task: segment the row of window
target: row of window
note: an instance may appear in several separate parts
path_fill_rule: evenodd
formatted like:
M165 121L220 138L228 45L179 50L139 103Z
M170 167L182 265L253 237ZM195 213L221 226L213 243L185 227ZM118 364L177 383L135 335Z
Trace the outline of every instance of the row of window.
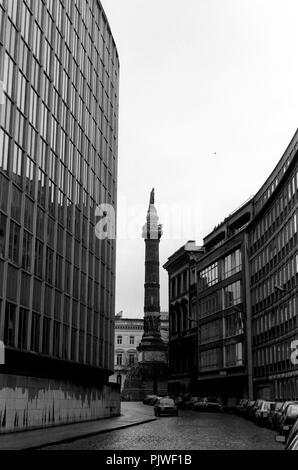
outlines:
M239 311L225 317L209 323L201 325L199 329L200 339L200 344L202 344L219 340L223 338L230 338L234 336L240 335L244 333L244 324L243 313Z
M265 347L259 349L254 352L253 361L255 368L259 367L273 364L278 363L282 361L289 361L290 363L292 353L291 340L289 340L284 342Z
M216 284L222 280L226 279L234 275L242 270L242 257L241 250L237 249L222 260L217 261L200 272L198 274L198 281L199 291L202 291ZM223 273L220 275L221 271Z
M298 253L290 259L279 269L272 274L265 280L257 285L252 289L252 298L253 306L257 308L259 303L263 301L270 296L277 292L278 288L282 289L292 280L294 280L298 273Z
M188 282L188 272L187 270L177 275L171 279L171 293L172 297L176 297L182 294L187 291L189 287Z
M125 366L132 367L137 361L137 353L130 353L127 355L123 353L121 353L117 352L115 358L115 366Z
M223 358L223 368L234 367L238 367L244 365L243 342L239 342L226 345L222 348L215 348L200 352L199 363L200 370L203 372L209 370L213 370L222 368L222 356Z
M117 345L121 345L125 343L123 336L119 335L117 337ZM133 336L129 336L129 343L130 345L134 345L135 343L135 336L131 335Z
M98 158L97 175L83 158L81 154L70 147L66 154L69 155L69 167L62 163L62 158L66 153L64 146L60 147L61 153L60 152L61 160L56 157L52 151L47 156L46 145L41 138L41 147L39 155L40 165L43 165L43 169L39 168L31 157L25 154L23 150L17 143L12 141L8 134L0 128L0 169L7 174L33 198L35 195L35 187L38 191L38 196L43 207L46 202L46 196L47 172L49 177L49 203L53 204L57 201L58 197L63 198L67 195L68 199L73 200L77 206L86 206L90 195L98 205L103 199L112 201L111 194L114 194L116 184L111 172L100 158ZM28 137L28 152L32 155L31 143ZM20 128L17 123L14 130L15 134ZM21 135L26 135L22 126ZM72 173L76 170L77 176ZM48 169L46 164L42 162L48 162ZM76 161L75 165L72 163Z
M297 197L298 189L298 172L297 170L287 185L284 189L280 196L274 202L271 208L260 221L256 226L252 232L251 239L251 245L256 244L263 236L268 235L277 220L284 212L288 207L291 202Z
M290 219L282 228L276 235L272 241L262 250L258 254L251 262L251 274L254 275L264 268L283 248L287 246L290 241L297 235L297 213L294 213Z
M269 199L277 187L280 181L284 174L287 170L290 164L290 160L289 158L283 166L279 171L274 180L270 184L267 189L256 202L256 211L259 212ZM286 206L288 197L289 201L295 191L295 187L298 188L298 178L295 184L295 181L289 184L284 194L278 201L278 205L277 210L282 212L284 204L284 202ZM293 156L297 148L297 143L294 150L292 148ZM258 235L257 238L258 238L262 235ZM295 177L297 178L297 173ZM293 185L291 188L291 184ZM269 223L269 218L268 221Z
M199 319L210 315L217 311L227 309L231 307L235 306L243 302L242 288L242 284L240 280L234 283L230 284L222 289L218 290L211 295L210 295L199 300Z
M47 317L43 317L37 313L33 312L31 319L31 327L29 330L29 310L22 308L18 310L15 304L6 301L4 323L4 341L6 345L49 355L50 354L59 358L82 362L98 366L102 366L102 361L107 351L108 342L99 337L99 331L103 329L104 321L103 317L97 316L90 328L87 329L85 334L84 326L80 323L79 327L70 325ZM86 316L84 315L84 323Z
M280 305L271 309L271 310L261 314L253 319L253 336L257 336L268 331L277 326L281 325L286 322L298 316L298 299L294 296L288 300Z

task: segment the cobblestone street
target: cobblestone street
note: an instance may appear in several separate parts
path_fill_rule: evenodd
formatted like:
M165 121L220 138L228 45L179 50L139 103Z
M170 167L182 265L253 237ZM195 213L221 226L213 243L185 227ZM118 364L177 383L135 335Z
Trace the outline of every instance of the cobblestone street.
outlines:
M71 443L47 447L47 449L62 450L161 450L283 450L283 445L276 443L275 438L276 432L258 426L251 422L230 414L212 413L199 413L191 411L181 411L178 417L164 417L153 422L117 431L110 432L90 438L78 440ZM147 407L147 413L153 412L153 408Z

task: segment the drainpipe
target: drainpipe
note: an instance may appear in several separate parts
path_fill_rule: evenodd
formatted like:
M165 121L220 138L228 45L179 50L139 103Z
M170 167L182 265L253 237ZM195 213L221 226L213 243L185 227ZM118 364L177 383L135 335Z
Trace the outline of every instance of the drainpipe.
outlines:
M248 235L245 231L244 236L244 254L245 286L246 310L246 334L247 356L247 361L248 383L248 396L249 400L253 400L254 396L253 389L253 369L252 346L252 314L251 301L250 278L250 271L248 251Z

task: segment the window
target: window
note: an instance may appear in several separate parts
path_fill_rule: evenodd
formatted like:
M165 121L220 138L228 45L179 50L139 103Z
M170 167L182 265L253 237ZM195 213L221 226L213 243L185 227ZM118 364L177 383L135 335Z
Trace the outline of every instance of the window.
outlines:
M200 342L202 343L206 343L214 341L220 339L221 333L221 328L222 324L220 320L217 320L200 326Z
M208 288L217 283L219 279L218 274L218 263L216 262L205 269L199 273L199 280L198 278L199 286L199 290L202 291Z
M239 366L243 365L243 344L241 343L234 343L236 344L232 344L225 347L225 367L232 367Z
M47 248L46 259L46 280L49 284L53 284L53 251L49 248Z
M15 263L18 264L19 258L19 254L20 246L19 248L20 242L20 228L18 225L11 221L10 229L9 246L9 259Z
M28 310L21 308L19 314L19 321L18 342L18 348L23 349L27 349L27 344L28 324L28 318L29 314Z
M225 288L223 290L224 295L223 296L224 304L224 308L226 309L230 307L234 306L242 302L241 289L241 285L240 281L236 281L238 282L231 284Z
M35 275L39 277L42 277L43 269L43 244L37 240L36 239L35 252Z
M122 336L117 336L117 343L118 345L122 345Z
M6 228L6 222L7 218L1 213L0 214L0 256L4 257L5 253L5 246Z
M30 272L31 270L32 247L32 237L28 232L24 230L23 241L22 260L22 268L25 270Z
M229 337L239 335L244 333L243 313L241 312L236 312L236 313L225 318L225 337Z
M122 355L120 352L118 355L117 353L116 360L116 365L118 366L122 366Z
M200 357L200 366L201 370L216 369L220 368L219 367L220 357L220 351L220 348L210 349L206 351L202 351Z
M129 365L130 367L134 365L135 363L135 355L134 353L130 353L129 356Z
M38 313L33 313L32 316L31 335L31 350L35 352L39 352L39 348L40 328L40 315L36 314Z
M134 336L130 336L130 345L134 345L135 343L135 337Z
M59 357L60 338L60 322L58 321L54 321L53 341L53 354L55 357Z
M44 317L43 324L43 333L42 352L45 354L49 354L50 350L50 335L51 319L46 317Z
M242 267L242 265L241 250L239 249L227 256L224 260L224 278L227 278L241 271Z
M4 343L8 346L14 346L14 341L16 321L16 306L7 302L6 304L5 315L4 339Z

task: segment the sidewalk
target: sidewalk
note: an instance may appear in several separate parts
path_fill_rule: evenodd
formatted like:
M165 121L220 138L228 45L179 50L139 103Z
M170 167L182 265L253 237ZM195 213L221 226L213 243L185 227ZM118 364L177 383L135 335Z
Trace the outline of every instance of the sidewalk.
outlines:
M55 427L15 433L0 435L0 450L24 450L35 449L46 446L74 440L129 427L153 421L156 419L153 412L153 407L144 405L141 403L121 402L121 417L112 418L95 421L65 425Z

